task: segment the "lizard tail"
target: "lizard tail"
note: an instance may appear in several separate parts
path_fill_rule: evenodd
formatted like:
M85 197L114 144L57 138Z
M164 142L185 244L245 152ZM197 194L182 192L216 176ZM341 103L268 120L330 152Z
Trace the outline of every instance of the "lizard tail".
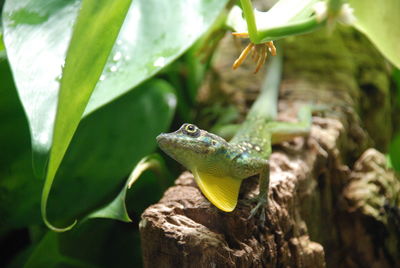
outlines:
M265 77L262 86L260 94L248 113L246 120L255 118L260 119L272 120L276 119L277 113L278 95L282 74L282 67L283 63L282 54L282 49L279 49L280 53L273 57L270 64L268 65Z

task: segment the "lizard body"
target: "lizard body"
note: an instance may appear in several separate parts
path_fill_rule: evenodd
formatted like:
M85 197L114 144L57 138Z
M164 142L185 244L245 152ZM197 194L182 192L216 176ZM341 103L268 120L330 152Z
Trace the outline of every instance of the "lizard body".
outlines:
M252 217L259 209L264 210L267 201L269 178L269 164L268 160L272 152L271 145L289 140L296 136L308 134L311 124L311 110L310 106L304 106L299 112L299 123L275 122L277 112L277 97L281 77L282 61L281 56L276 56L268 70L265 81L259 97L251 108L244 122L234 136L229 142L218 136L201 129L194 125L185 123L176 132L159 134L157 141L161 149L192 172L199 187L208 200L221 210L228 212L233 211L237 204L241 182L248 177L259 174L259 183L260 193L256 199L258 202L251 212ZM261 213L263 221L266 213Z

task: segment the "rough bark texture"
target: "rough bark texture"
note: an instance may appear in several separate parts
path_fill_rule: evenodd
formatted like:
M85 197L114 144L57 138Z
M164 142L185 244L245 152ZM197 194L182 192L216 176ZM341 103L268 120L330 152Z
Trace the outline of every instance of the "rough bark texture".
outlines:
M222 213L208 202L194 183L192 175L188 172L183 173L158 203L148 208L143 214L140 226L143 256L145 267L387 267L400 266L399 251L399 214L396 210L399 200L399 181L386 167L385 158L380 152L368 148L375 143L384 149L391 133L388 71L383 59L361 35L350 30L340 30L329 38L324 32L297 38L285 43L282 50L285 54L284 77L282 82L279 107L281 120L295 121L297 108L307 102L330 104L331 111L323 116L315 117L310 135L275 147L270 159L271 171L269 198L265 226L259 226L257 219L247 220L252 206L243 202L258 193L257 178L248 178L243 184L240 195L240 202L233 213ZM231 54L238 55L234 45L225 45L214 66L216 72L205 87L224 95L244 113L256 95L260 85L259 81L263 74L252 76L253 64L250 70L243 68L236 72L231 71L230 65L233 61ZM380 107L371 112L378 102ZM364 117L360 117L358 111L364 112Z

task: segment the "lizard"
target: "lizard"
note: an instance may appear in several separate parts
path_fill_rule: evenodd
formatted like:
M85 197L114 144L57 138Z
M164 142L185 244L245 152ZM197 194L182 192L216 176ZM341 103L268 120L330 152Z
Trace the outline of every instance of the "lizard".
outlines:
M250 109L245 119L233 137L229 142L217 135L201 129L194 124L184 123L176 132L158 134L156 139L161 150L191 171L200 190L209 201L219 209L226 212L232 212L237 205L240 187L243 180L255 175L259 175L259 194L254 199L258 202L250 213L249 219L259 212L261 221L265 221L265 209L268 203L269 172L269 158L272 152L272 145L291 140L297 136L304 136L308 134L311 127L313 109L311 105L305 105L298 111L298 123L276 121L277 111L278 94L282 72L282 55L276 55L272 61L266 73L260 94Z

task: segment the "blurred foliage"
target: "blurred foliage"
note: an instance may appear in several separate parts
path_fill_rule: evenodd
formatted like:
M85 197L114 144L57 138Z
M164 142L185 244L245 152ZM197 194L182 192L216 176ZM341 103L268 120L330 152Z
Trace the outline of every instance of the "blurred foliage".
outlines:
M400 18L399 14L400 6L400 1L396 0L384 0L380 1L370 0L348 0L354 10L354 14L356 18L355 24L354 26L360 31L364 33L388 60L398 68L400 68L400 44L399 40L400 32Z

